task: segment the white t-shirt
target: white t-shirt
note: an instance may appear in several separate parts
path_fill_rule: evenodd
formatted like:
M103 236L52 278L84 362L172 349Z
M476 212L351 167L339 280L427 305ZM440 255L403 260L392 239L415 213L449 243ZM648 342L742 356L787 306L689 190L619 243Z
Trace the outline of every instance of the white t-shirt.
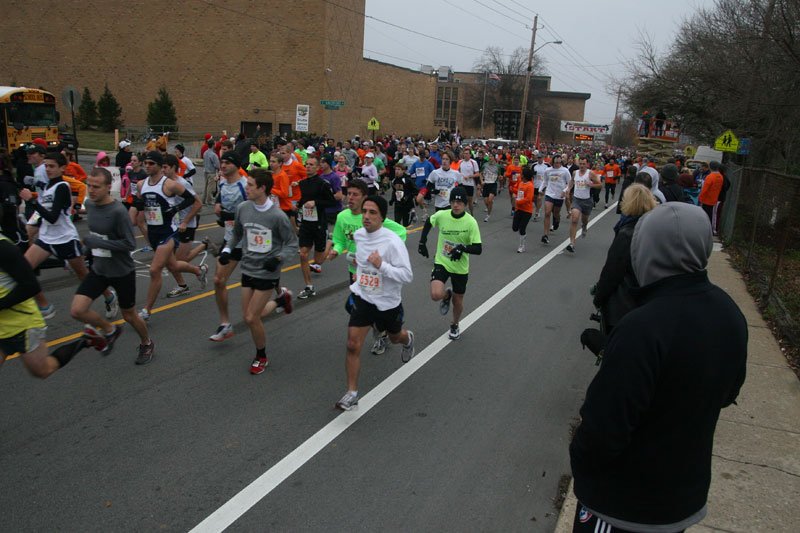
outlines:
M402 295L402 286L413 281L413 275L407 250L405 244L397 234L383 226L370 234L363 226L352 235L356 245L356 280L350 287L351 292L376 306L380 311L384 311L395 308L401 303ZM382 260L380 268L376 268L373 264L368 261L368 257L377 250Z
M535 173L533 181L535 189L539 189L542 184L544 180L544 175L547 170L552 167L543 162L541 164L537 163L533 164L533 169Z
M471 176L479 171L479 167L477 163L474 159L469 159L468 161L462 160L459 167L459 171L461 174L461 184L469 186L474 186L474 180Z
M588 169L583 175L580 174L580 170L576 170L573 175L574 185L574 197L580 199L590 199L590 189L589 185L592 181L590 177L591 170Z
M361 170L362 178L368 186L375 186L379 179L377 168L374 163L369 165L362 165Z
M554 199L559 199L564 197L564 193L566 188L569 184L571 178L569 170L563 167L555 168L549 168L545 173L545 177L544 181L540 187L540 191L546 188L546 195Z
M450 191L458 184L462 177L460 172L452 169L446 170L440 168L433 171L429 176L427 182L433 184L433 187L437 192L434 202L435 208L447 208L450 204Z

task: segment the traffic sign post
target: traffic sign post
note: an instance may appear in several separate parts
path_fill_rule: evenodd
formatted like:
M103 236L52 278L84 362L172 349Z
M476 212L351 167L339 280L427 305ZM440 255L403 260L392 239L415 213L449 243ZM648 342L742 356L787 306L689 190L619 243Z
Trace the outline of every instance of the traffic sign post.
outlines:
M324 106L341 106L345 105L345 102L340 100L322 100L321 99L320 104Z
M71 112L73 135L75 142L77 141L74 112L76 108L80 106L81 100L81 95L78 89L73 86L66 86L62 92L62 99L65 105Z
M738 147L739 141L737 137L733 134L732 130L728 130L715 140L714 150L732 152L736 153Z
M328 110L337 110L339 109L339 105L324 104L324 108Z

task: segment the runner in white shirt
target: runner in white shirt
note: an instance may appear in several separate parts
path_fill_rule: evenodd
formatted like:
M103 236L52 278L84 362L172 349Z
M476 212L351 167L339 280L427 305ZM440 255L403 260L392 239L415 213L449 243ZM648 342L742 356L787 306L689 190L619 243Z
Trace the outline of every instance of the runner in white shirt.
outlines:
M362 228L353 233L356 246L356 281L350 286L351 294L347 304L350 311L346 357L347 392L336 404L336 408L347 411L358 408L358 377L360 369L360 354L365 338L372 327L387 331L391 342L403 345L401 359L404 364L414 356L414 333L403 329L402 287L414 279L407 250L402 240L392 231L382 226L388 209L387 201L378 195L366 197L362 205Z
M571 206L570 244L566 248L569 252L574 253L574 246L577 232L578 220L582 216L582 237L586 237L588 231L587 226L590 215L594 206L594 201L591 197L591 189L600 189L603 185L596 173L589 169L588 157L582 155L579 159L579 169L575 171L567 189L568 190L574 186L573 200Z
M434 170L429 176L425 186L421 190L418 196L418 202L430 194L435 196L434 203L435 211L437 211L450 208L450 193L453 188L457 186L461 177L461 173L450 168L451 162L455 160L455 156L450 150L441 154L442 161L441 168Z
M547 170L551 168L548 164L544 162L544 155L537 152L537 161L534 163L533 168L535 174L533 180L535 192L534 202L535 206L535 210L533 218L534 222L538 219L542 204L542 200L543 194L539 191L544 181L544 177Z
M569 171L562 166L562 159L560 155L555 155L552 159L553 167L549 169L545 172L544 179L539 189L540 192L545 191L545 203L544 234L541 240L544 244L549 244L549 236L551 216L553 217L553 223L552 230L556 231L560 223L560 213L566 194L567 187L570 183L571 177Z
M471 157L471 152L469 147L464 147L461 153L461 162L458 170L461 175L459 183L467 192L470 215L474 215L474 206L473 201L475 186L475 178L480 179L480 171L478 163Z

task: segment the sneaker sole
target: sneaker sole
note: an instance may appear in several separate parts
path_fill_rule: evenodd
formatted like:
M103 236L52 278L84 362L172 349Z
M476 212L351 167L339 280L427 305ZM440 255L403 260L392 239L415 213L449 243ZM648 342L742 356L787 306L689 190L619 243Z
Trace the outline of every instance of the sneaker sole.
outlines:
M335 406L336 409L347 412L350 411L354 411L358 410L358 404L356 404L348 408L343 406L338 403Z
M209 340L215 342L220 342L226 339L233 337L234 334L232 333L225 335L222 338L216 339L209 337Z

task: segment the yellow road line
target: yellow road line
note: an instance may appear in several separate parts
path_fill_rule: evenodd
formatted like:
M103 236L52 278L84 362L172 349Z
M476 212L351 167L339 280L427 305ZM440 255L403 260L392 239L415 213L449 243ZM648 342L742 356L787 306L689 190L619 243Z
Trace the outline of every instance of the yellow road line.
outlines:
M211 296L216 291L212 290L159 307L152 310L150 314L154 314L190 303L191 302ZM82 331L47 342L46 345L50 347L76 339L83 335ZM282 268L281 273L287 272L299 268L299 263L283 269ZM238 282L227 286L228 290L239 287L242 283ZM409 233L420 231L423 227L419 227L406 231ZM22 354L16 353L7 357L7 359L13 359L18 357ZM124 323L124 319L119 319L111 323L115 325Z

